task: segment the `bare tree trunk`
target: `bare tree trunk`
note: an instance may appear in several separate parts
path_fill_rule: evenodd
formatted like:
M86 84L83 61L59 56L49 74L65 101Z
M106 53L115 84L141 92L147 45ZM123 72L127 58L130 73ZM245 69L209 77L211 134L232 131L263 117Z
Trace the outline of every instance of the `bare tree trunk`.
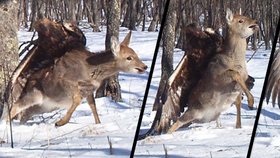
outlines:
M173 52L175 45L175 35L177 19L177 14L176 16L177 10L177 2L176 0L172 0L171 2L170 0L169 8L167 14L165 26L163 31L163 35L162 39L163 41L163 45L162 62L161 60L162 65L161 69L162 71L161 78L159 86L154 104L153 109L153 110L157 110L158 107L160 102L160 97L163 93L168 80L173 71Z
M100 4L99 0L92 0L91 3L92 10L93 14L92 17L93 21L91 22L93 22L92 29L93 27L93 32L100 32L101 30L99 29L100 25L100 21L99 2Z
M147 13L146 14L147 10L147 1L145 0L143 0L143 5L142 12L143 16L142 23L142 31L145 31L145 25Z
M77 6L76 1L78 0L70 0L68 3L68 11L69 15L67 20L72 21L70 22L75 22L76 23L77 22L76 15L76 4Z
M33 31L34 29L34 23L36 19L36 0L31 0L31 12L30 16L31 16L30 22L31 22L29 29L29 31Z
M10 76L12 72L15 68L18 63L18 42L17 38L18 24L18 19L16 15L17 15L18 9L18 2L14 0L6 0L4 1L0 1L0 33L0 55L1 53L0 60L0 88L1 86L0 96L2 96L4 91L5 86L5 78L8 79L8 76ZM3 107L4 106L0 105L0 110L1 112ZM3 103L1 99L1 104Z
M88 19L88 21L90 25L93 30L93 32L98 32L102 31L100 29L100 19L101 15L99 11L99 7L101 6L101 2L98 0L88 0L84 2L87 2L83 4L86 9L86 15Z
M118 38L119 34L120 16L120 1L118 0L108 0L107 3L107 28L106 39L105 43L106 49L109 49L110 47L110 40L112 36L114 36ZM109 96L111 96L113 100L117 101L121 101L121 90L118 79L118 75L119 74L115 75L106 80L104 80L101 86L97 91L96 93L96 97Z
M136 6L137 0L133 0L133 1L130 0L129 3L129 9L130 15L129 28L128 26L129 30L136 30L136 18L137 20Z
M153 18L148 29L148 31L155 31L156 29L156 25L159 19L159 0L153 0L153 2L154 6L152 11L153 13Z
M128 6L126 11L122 25L122 27L127 27L131 30L136 30L136 17L137 19L136 6L137 0L130 0L126 1L123 2L126 2ZM123 5L125 5L124 3Z
M28 2L30 1L26 0L23 0L22 3L23 11L22 9L23 13L23 24L26 29L28 26L27 21L28 23L28 9L27 11L28 7Z
M183 47L183 41L184 37L183 30L185 26L187 26L186 18L186 14L187 10L186 11L186 6L183 1L185 0L179 0L177 10L177 14L178 18L176 31L179 35L176 46L176 48L178 48L182 49Z
M129 25L130 18L130 14L129 9L130 11L130 4L129 6L130 1L129 3L130 0L123 0L123 4L122 4L124 9L125 9L123 21L121 25L123 27L128 27Z
M105 19L108 20L106 19L107 15L107 9L108 11L107 7L108 8L106 4L107 3L106 0L101 0L101 7L104 13L104 14L101 15L101 19Z

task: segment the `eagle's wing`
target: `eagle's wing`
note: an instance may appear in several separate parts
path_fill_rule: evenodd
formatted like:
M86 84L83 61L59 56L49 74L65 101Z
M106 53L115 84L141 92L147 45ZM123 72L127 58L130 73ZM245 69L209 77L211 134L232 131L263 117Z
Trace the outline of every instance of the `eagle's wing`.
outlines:
M37 71L54 65L55 60L59 58L69 51L74 48L84 47L86 43L85 37L81 30L76 26L72 24L64 24L60 22L55 22L48 19L43 19L35 22L35 29L38 33L38 38L34 44L32 49L26 54L17 67L14 71L8 84L5 90L4 97L6 103L10 98L11 100L10 94L12 94L12 100L16 100L21 94L29 77L33 75Z
M266 98L267 104L269 101L271 96L272 100L272 104L274 108L276 100L276 98L277 98L279 109L280 107L280 73L280 49L278 49L275 53L274 59L272 64L271 71L269 75L268 83L266 91Z
M38 38L36 44L36 46L38 49L32 58L32 61L28 62L28 64L25 69L22 73L34 73L31 71L36 71L43 68L53 65L55 60L63 55L70 50L74 48L84 47L86 43L85 37L81 30L76 26L72 24L68 23L62 24L64 23L51 21L48 19L43 19L35 22L35 29L38 33Z
M184 111L184 108L188 106L188 98L192 91L193 87L197 84L203 73L206 69L208 63L213 56L221 51L222 43L223 41L222 36L212 30L203 31L195 25L191 24L192 25L188 25L184 31L185 36L183 49L186 53L171 76L168 81L167 89L166 100L162 100L162 114L159 123L158 127L156 129L158 133L165 132L168 130L171 124L171 121L176 121Z
M155 133L159 133L166 132L169 128L171 124L171 121L176 121L184 111L184 108L188 106L188 98L193 88L198 82L206 68L211 58L216 54L221 51L222 44L223 40L221 35L211 30L202 31L202 29L197 27L195 24L190 24L183 30L184 35L183 39L184 43L182 48L185 52L184 56L170 77L166 85L163 93L160 97L160 103L154 120L152 126L148 132L144 134L139 136L138 139L142 139L148 135Z

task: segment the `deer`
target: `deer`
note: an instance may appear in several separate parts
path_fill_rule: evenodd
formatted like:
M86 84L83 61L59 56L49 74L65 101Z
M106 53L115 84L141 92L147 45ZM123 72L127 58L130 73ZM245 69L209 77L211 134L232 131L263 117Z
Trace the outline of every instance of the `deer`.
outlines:
M222 50L213 57L210 60L205 71L203 72L202 77L198 82L198 83L193 89L188 99L188 108L186 112L182 114L168 130L168 133L172 133L182 126L191 124L192 123L203 123L216 120L222 112L229 108L232 104L236 104L237 114L236 128L241 128L240 112L241 106L242 92L244 92L248 99L248 106L253 109L254 100L253 96L246 86L245 82L249 76L246 67L246 60L245 56L247 44L246 39L259 29L257 21L245 16L233 14L231 10L227 9L226 13L227 33Z
M75 48L66 53L62 57L57 59L52 67L45 68L37 72L28 79L24 93L15 101L10 111L11 119L13 119L20 113L25 120L35 114L52 111L56 109L67 109L66 115L56 122L54 126L62 126L68 123L73 113L83 98L86 98L93 114L96 123L101 123L97 111L93 91L98 89L103 80L119 72L143 74L148 67L139 58L133 49L128 46L130 42L131 34L131 30L120 44L116 37L112 36L110 48L111 49L95 53L89 51L83 47Z

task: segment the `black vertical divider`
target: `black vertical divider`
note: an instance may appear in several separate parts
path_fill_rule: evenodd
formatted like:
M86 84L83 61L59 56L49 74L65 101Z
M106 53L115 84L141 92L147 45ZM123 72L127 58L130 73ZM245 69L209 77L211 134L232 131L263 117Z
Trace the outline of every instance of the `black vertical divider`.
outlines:
M145 108L148 95L151 82L151 81L153 74L154 69L156 60L158 53L159 48L161 39L162 37L163 29L165 24L167 12L168 10L170 0L166 0L166 1L165 5L162 19L159 32L157 41L154 53L153 58L151 65L150 71L146 87L144 97L141 108L140 113L136 130L132 147L130 155L130 158L133 158L135 151L139 133L142 120Z
M276 47L277 41L279 36L280 22L280 17L279 17L274 39L273 44L269 61L265 78L261 95L257 111L256 118L255 120L253 129L249 146L247 154L247 158L250 158L251 156L252 151L255 138L256 134L256 132L260 116L264 99L265 99L265 94L267 86L268 78L271 70L271 66L274 58L274 54Z

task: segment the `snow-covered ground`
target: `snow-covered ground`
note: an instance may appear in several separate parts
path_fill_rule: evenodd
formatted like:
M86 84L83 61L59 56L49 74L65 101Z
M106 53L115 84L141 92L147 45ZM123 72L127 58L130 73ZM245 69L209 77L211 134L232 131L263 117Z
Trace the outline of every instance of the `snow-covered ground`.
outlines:
M215 121L209 123L199 124L192 124L190 127L181 129L171 134L165 134L157 136L150 136L143 140L138 141L135 153L135 157L164 157L166 152L165 151L166 149L168 157L209 157L213 158L220 157L246 157L248 148L255 119L256 109L250 111L247 107L247 101L245 96L241 104L243 104L241 113L242 129L235 129L236 113L236 109L234 105L220 116L220 120L222 124L222 128L217 128ZM262 113L255 146L252 157L279 157L280 143L280 110L269 105L264 105L265 108ZM262 48L257 51L255 56L247 64L249 74L255 78L255 85L252 90L255 100L254 106L257 107L262 89L270 53L271 49L266 51ZM148 99L141 127L142 131L144 131L150 127L156 112L151 112L153 103L160 79L161 70L160 69L161 53L158 54L155 71L154 72ZM180 60L184 52L175 49L174 58L174 68ZM249 59L253 53L253 51L247 51L247 59Z
M279 158L280 156L280 110L277 105L273 108L270 98L270 102L268 104L264 101L262 106L262 110L259 121L255 139L251 155L251 157L261 157L259 158L266 157ZM276 47L279 49L279 46Z
M120 73L119 80L121 85L122 91L123 102L114 102L109 98L102 98L96 99L97 109L101 120L101 124L95 124L90 108L85 101L80 105L74 113L69 123L59 128L54 127L54 123L65 114L65 110L61 111L50 119L46 119L43 122L41 117L36 117L34 122L27 125L21 125L16 121L13 122L14 148L10 149L9 128L4 121L0 122L0 140L6 141L0 145L0 157L28 157L32 158L37 157L79 157L83 158L88 157L129 157L141 107L149 71L149 68L145 74L140 75ZM149 32L133 31L130 45L144 62L144 63L150 67L155 47L158 34L157 32ZM105 30L98 33L91 32L91 30L84 30L87 38L87 47L92 51L98 51L105 49ZM33 33L23 31L19 31L18 35L20 43L30 40ZM125 28L120 28L120 40L122 40L129 31ZM109 139L112 145L112 153L111 155L108 140ZM49 114L44 114L44 117L52 116L56 112Z
M46 119L44 120L40 117L35 117L33 122L31 122L27 125L21 125L15 120L13 124L14 148L10 149L9 128L4 121L0 122L0 140L5 142L0 145L0 157L68 157L129 157L146 85L149 69L145 74L139 75L121 73L119 78L122 89L123 102L116 103L107 98L102 98L96 99L98 112L101 119L102 124L95 124L90 108L85 101L80 105L74 113L69 123L62 127L54 128L54 122L64 115L66 111L58 111L43 115ZM247 107L246 96L243 101L242 114L242 129L235 129L236 111L235 106L233 106L221 115L220 119L222 124L222 128L217 128L215 122L200 124L194 124L187 128L179 130L171 134L166 134L158 136L152 136L138 142L134 157L165 157L164 145L168 156L173 158L190 157L246 157L255 117L256 109L250 111ZM280 147L280 109L272 107L271 102L268 105L264 104L262 113L252 154L252 157L279 157ZM252 92L255 98L255 107L258 106L270 52L261 48L247 65L249 73L256 79ZM146 32L134 31L132 37L130 46L135 50L147 66L151 65L151 63L158 33L154 32ZM153 120L155 113L151 111L160 78L161 70L160 66L161 56L161 51L157 58L157 63L155 68L141 128L145 129L149 128ZM104 50L105 29L99 33L94 33L89 30L85 29L85 34L87 38L87 47L92 51ZM33 33L24 31L20 31L18 35L20 43L30 40ZM176 48L174 55L174 68L184 53ZM128 31L126 28L120 28L120 40L122 40ZM110 153L108 138L112 144L112 156ZM254 53L251 51L247 51L247 59ZM53 116L55 112L59 113Z

